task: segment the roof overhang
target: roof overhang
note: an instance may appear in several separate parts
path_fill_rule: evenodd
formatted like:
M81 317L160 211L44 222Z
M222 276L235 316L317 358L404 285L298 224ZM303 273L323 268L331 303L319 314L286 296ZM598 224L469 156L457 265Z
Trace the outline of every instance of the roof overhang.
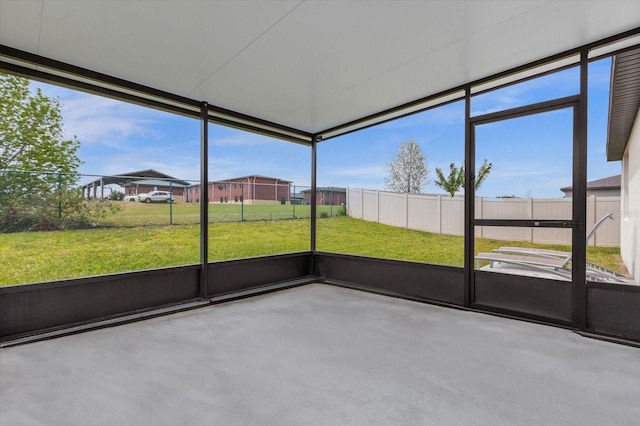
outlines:
M133 183L136 184L141 184L167 186L172 186L170 185L185 187L189 186L188 182L176 178L157 171L152 169L145 170L109 176L103 176L95 180L84 185L84 187L93 186L109 185L114 184L122 186L126 186Z
M608 161L617 161L622 159L640 106L640 49L635 49L615 55L612 64L612 73L609 108L609 117L606 150Z
M0 68L15 70L16 54L21 62L32 63L35 75L48 65L72 74L85 69L84 76L117 86L126 81L130 91L142 91L162 99L158 106L174 105L175 111L196 115L201 101L215 106L209 114L231 126L244 116L256 130L269 134L272 123L280 126L276 132L294 140L309 140L314 134L437 94L443 94L481 79L629 31L637 30L640 2L634 1L382 1L371 2L351 1L330 2L309 0L168 2L134 0L123 2L100 0L81 2L70 0L0 0Z

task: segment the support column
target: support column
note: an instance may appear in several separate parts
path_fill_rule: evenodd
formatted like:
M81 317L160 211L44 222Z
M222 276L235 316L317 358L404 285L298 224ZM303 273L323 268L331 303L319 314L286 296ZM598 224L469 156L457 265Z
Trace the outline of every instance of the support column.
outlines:
M473 129L470 120L470 87L465 87L465 94L465 180L464 184L465 192L464 249L465 256L464 263L464 279L465 283L464 294L464 307L470 307L474 300L474 242L475 230L474 226L475 204L474 174L475 168L475 149L471 136Z
M200 188L201 192L200 197L200 262L201 266L200 281L200 297L204 299L208 296L208 207L209 203L208 182L208 104L204 101L201 105L201 127L200 174Z
M584 49L581 51L580 72L580 100L574 112L573 187L573 202L572 263L572 325L579 329L587 329L587 299L586 276L586 192L587 160L587 94L588 72L588 50Z
M311 141L311 171L310 216L310 249L312 253L315 253L316 247L317 202L317 144L322 138L314 135ZM310 275L316 275L315 266L315 261L312 255L312 260L310 263Z

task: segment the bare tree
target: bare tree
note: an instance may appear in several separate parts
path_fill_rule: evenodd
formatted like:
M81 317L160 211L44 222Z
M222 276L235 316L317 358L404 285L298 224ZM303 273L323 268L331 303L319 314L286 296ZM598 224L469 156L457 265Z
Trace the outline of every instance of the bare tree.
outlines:
M388 175L385 179L385 183L388 189L405 193L421 193L424 185L428 183L428 179L429 173L426 158L423 154L420 146L412 140L409 140L400 146L396 155L389 163L387 163L385 169Z

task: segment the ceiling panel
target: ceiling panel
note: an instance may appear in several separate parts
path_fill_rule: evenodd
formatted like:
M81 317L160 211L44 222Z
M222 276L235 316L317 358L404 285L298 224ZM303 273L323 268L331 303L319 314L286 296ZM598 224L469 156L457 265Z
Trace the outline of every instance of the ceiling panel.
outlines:
M334 1L138 1L0 0L0 44L37 54L309 132L316 132L377 112L637 27L640 23L640 1L583 2L579 1Z

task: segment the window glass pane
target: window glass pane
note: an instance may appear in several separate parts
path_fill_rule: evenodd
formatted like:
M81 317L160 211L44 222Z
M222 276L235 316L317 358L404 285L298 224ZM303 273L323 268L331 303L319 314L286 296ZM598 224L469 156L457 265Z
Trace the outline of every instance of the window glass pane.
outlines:
M199 175L199 128L197 120L68 89L0 74L5 105L0 136L2 162L0 166L0 255L3 260L0 272L0 285L23 284L199 263L198 212L185 202L185 190ZM20 92L19 88L28 89L20 95L24 102L11 102L7 91ZM38 111L26 105L45 107Z
M209 212L209 261L216 261L304 251L310 249L310 166L311 152L310 147L218 125L209 124L209 182L208 186ZM200 191L200 184L193 186L192 191Z
M572 216L571 204L573 136L573 108L542 113L475 126L476 161L476 200L475 217L479 219L563 219L570 220ZM486 178L482 177L488 168L490 172Z
M457 178L464 161L464 102L457 102L322 142L318 146L318 187L346 190L346 204L336 217L319 220L317 226L317 249L322 251L459 266L463 266L464 200L461 184L455 179L447 186L452 164ZM444 182L442 187L437 185L438 179L436 169L441 171Z

